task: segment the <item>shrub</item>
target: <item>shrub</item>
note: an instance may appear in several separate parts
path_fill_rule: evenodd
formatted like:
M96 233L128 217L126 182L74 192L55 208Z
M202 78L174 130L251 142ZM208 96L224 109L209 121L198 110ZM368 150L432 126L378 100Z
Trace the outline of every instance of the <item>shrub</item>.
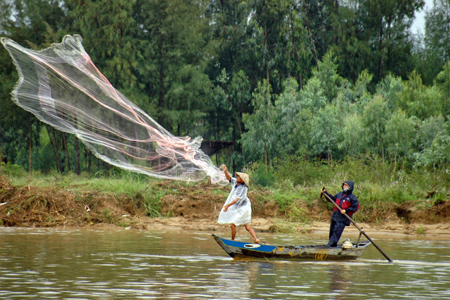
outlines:
M257 183L255 184L266 187L270 186L274 183L275 179L275 177L273 169L266 170L266 168L263 164L259 164L255 171L253 171L252 175L252 179Z

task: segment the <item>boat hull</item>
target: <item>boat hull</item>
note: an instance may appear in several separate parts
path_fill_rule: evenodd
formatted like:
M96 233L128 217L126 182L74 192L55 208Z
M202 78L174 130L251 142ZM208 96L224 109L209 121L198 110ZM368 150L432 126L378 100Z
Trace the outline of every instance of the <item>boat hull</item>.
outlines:
M265 260L319 260L344 261L357 259L371 243L367 241L362 242L357 245L353 243L353 247L348 249L343 248L341 244L336 247L328 247L325 245L312 245L298 246L294 245L290 246L268 245L263 244L261 245L229 240L225 239L213 234L215 240L229 256L236 260L262 259Z

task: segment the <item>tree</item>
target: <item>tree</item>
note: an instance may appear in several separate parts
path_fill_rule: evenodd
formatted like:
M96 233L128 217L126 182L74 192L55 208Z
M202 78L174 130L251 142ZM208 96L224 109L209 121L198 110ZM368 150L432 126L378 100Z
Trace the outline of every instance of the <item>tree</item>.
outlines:
M400 110L397 110L392 114L390 120L386 123L386 127L383 139L386 145L386 151L394 161L394 165L396 165L398 159L402 157L406 159L413 151L413 146L415 143L415 139L416 133L415 129L418 119L413 117L409 118L407 117L406 113Z
M356 82L358 76L362 71L370 66L370 63L372 52L370 45L364 38L364 29L361 25L358 16L359 1L346 1L340 3L339 9L335 15L332 24L335 37L331 42L329 46L330 50L334 52L337 59L339 74L345 78L349 79L352 83Z
M442 114L447 116L450 112L450 61L444 65L444 66L443 70L436 76L435 85L437 89L439 89L440 92L443 98L442 97L443 103L443 107Z
M0 78L1 82L0 89L0 156L6 156L11 163L20 161L27 166L30 173L34 165L40 167L33 160L33 154L38 153L39 137L42 124L30 113L13 104L10 94L18 77L10 57L5 49L1 46L0 53ZM49 41L50 38L55 38L54 32L63 30L66 25L65 14L62 1L54 0L40 0L36 1L26 0L0 2L0 35L12 38L19 43L36 49L44 47L55 40ZM4 140L8 135L15 138ZM4 148L8 151L3 152Z
M247 132L243 134L242 141L245 152L249 154L250 159L254 158L255 160L263 159L267 170L270 160L277 154L277 143L275 123L275 109L272 103L272 95L270 87L265 79L259 83L257 88L252 95L252 103L254 107L254 114L244 114L243 119Z
M376 93L382 96L386 101L390 110L394 110L397 106L397 102L401 93L404 89L404 85L401 78L390 75L387 75L382 81L378 83L376 89Z
M115 87L119 89L133 87L137 86L138 82L136 74L136 70L139 64L141 56L136 39L136 23L133 17L133 10L136 0L126 1L116 0L118 1L101 0L97 1L89 0L66 0L69 11L69 17L76 21L68 27L74 31L78 31L83 38L83 45L93 62L111 83Z
M303 17L305 21L305 27L307 27L315 57L316 63L317 64L320 57L324 56L329 50L330 46L335 43L336 35L335 31L336 29L336 22L338 22L341 5L340 1L333 0L315 1L300 0L300 4L303 10Z
M326 97L328 102L332 102L337 96L338 90L342 83L343 79L337 72L338 65L336 63L336 59L331 51L329 51L318 64L317 68L314 68L312 72L313 76L320 80L321 87L324 92L324 96Z
M439 59L440 64L450 61L450 2L447 0L435 0L433 8L427 11L425 17L425 43L428 49L432 52L433 56Z
M397 106L406 112L410 116L415 116L423 120L431 116L439 116L444 110L445 105L443 100L443 96L436 86L431 87L427 87L423 85L420 75L415 71L409 76L409 80L405 82L404 88L398 96Z
M362 116L357 113L347 115L344 120L341 137L337 148L344 150L345 156L356 156L365 152L367 148L366 145L365 130L363 126Z
M275 105L275 110L276 130L278 142L278 153L291 155L296 153L295 152L304 145L301 144L305 142L298 133L299 126L307 126L299 115L301 111L300 98L298 90L299 86L294 78L291 78L284 81L283 86L283 92L276 98Z
M384 163L385 157L385 143L384 139L385 129L386 124L390 118L390 112L387 103L381 95L377 95L364 107L362 119L362 124L366 135L368 150L373 153L381 156Z
M250 52L246 58L252 69L247 72L251 78L253 77L266 79L267 84L271 84L276 94L281 91L283 80L291 76L295 77L301 84L304 80L304 77L307 76L311 58L311 51L305 41L307 34L303 26L300 12L301 8L297 5L295 1L287 0L267 0L261 1L251 0L251 8L252 8L248 30L249 37L247 40Z
M246 111L250 104L251 98L251 92L250 83L248 78L243 70L233 73L231 80L227 75L224 68L220 77L218 77L218 81L211 94L212 99L208 115L209 127L213 131L209 133L217 140L232 140L234 145L234 150L240 150L241 156L242 160L243 150L239 141L245 129L242 120L242 116ZM234 154L233 164L236 161L237 151Z
M170 131L174 131L178 135L191 134L196 126L192 126L204 117L203 111L207 105L211 83L204 72L206 65L210 61L212 54L204 35L209 21L203 17L205 6L202 1L185 1L153 0L149 1L136 0L135 14L137 37L139 44L139 52L142 58L142 64L138 69L139 78L143 77L142 87L157 108L157 121Z
M437 134L430 147L421 152L416 155L417 160L416 162L416 166L430 166L434 169L438 168L439 169L450 162L450 136L446 134Z
M435 117L433 116L425 120L421 121L418 127L417 134L417 144L416 148L419 152L430 147L433 141L437 135L446 135L447 125L443 116L440 115Z
M211 79L219 78L224 68L227 74L242 70L247 74L253 68L248 62L248 56L250 56L250 51L247 39L248 19L251 11L251 7L249 2L241 0L236 0L224 1L214 0L209 2L205 14L210 21L210 25L208 27L207 34L217 52L206 69Z
M413 70L410 59L410 55L412 47L412 41L409 37L411 24L413 20L415 11L416 11L424 6L424 0L408 0L404 1L390 0L363 0L359 3L358 10L358 18L361 22L362 34L361 39L370 43L372 51L371 60L366 63L371 65L369 69L376 77L376 82L380 82L384 76L389 72L404 77Z
M335 106L329 103L328 105L318 111L314 116L311 127L310 138L311 146L312 150L312 154L317 154L319 155L325 152L327 155L327 159L329 163L332 159L332 151L337 148L337 141L339 136L341 135L342 127L339 123L339 119L337 117L337 110Z

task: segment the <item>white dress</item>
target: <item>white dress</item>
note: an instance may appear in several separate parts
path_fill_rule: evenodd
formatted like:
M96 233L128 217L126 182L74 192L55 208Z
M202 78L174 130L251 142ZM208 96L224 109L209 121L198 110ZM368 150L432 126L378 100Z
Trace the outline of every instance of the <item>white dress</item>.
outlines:
M231 178L230 182L232 186L232 189L224 205L224 206L238 198L237 202L234 205L230 206L226 212L223 211L223 206L219 215L218 222L220 224L235 224L236 226L243 225L251 223L251 204L250 200L247 196L248 187L244 183L237 186L237 182L236 178Z

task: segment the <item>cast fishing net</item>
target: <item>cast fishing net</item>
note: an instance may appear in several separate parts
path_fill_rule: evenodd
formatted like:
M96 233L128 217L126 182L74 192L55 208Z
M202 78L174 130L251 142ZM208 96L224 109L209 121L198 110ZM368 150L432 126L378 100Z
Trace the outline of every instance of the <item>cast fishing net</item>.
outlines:
M2 43L12 57L20 77L12 93L13 99L16 104L35 115L38 119L61 131L76 135L97 157L115 166L134 172L160 178L189 181L199 181L210 175L212 183L225 181L223 174L212 162L208 156L200 150L202 138L176 137L162 127L143 111L115 89L93 63L83 47L81 35L66 35L62 42L40 51L27 49L7 38L1 38Z

